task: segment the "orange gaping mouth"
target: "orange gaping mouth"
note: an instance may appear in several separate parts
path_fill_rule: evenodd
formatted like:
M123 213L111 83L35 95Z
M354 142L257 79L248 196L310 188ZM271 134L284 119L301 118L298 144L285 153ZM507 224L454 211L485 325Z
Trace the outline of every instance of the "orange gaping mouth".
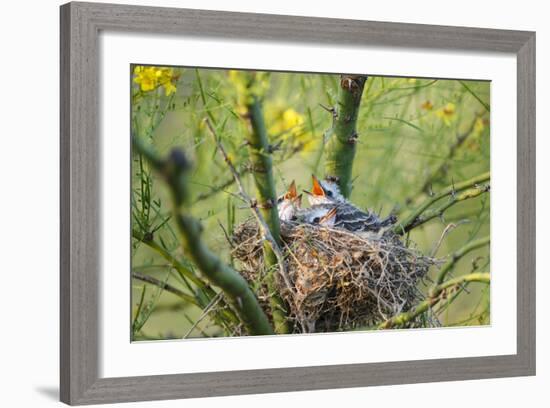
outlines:
M315 196L325 196L325 193L319 181L315 175L312 175L313 186L312 189L312 194Z
M294 200L297 196L297 192L296 188L295 181L293 180L290 185L288 190L284 197L286 199Z

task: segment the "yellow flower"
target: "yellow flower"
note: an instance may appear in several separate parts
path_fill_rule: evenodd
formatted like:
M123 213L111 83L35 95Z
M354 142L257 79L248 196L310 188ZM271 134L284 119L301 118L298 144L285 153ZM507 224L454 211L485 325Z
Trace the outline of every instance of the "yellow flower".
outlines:
M134 70L134 82L138 84L141 90L145 92L150 91L154 89L156 84L156 73L153 67L149 67L137 66Z
M299 131L304 122L303 117L297 112L294 109L290 108L285 109L280 103L276 105L268 105L266 108L266 114L269 124L270 122L269 132L275 136L281 135L285 138L293 136Z
M301 115L297 113L294 109L290 108L284 111L282 115L283 125L286 131L287 130L294 128L303 124L303 119Z
M426 100L423 104L422 102L421 108L425 110L430 111L433 109L433 105L431 101L430 100Z
M474 131L477 133L481 133L484 130L485 126L485 120L479 117L479 118L476 119L474 127Z
M455 118L455 114L456 108L455 104L451 103L447 103L447 105L436 112L436 115L441 119L442 119L446 126L450 126L453 121Z
M274 103L267 103L265 109L266 117L266 121L269 125L268 132L275 138L282 138L286 146L291 147L300 148L304 152L315 150L319 141L315 139L311 131L306 129L304 116L292 108L286 108L282 102Z
M167 96L169 96L177 90L176 86L170 81L164 84L165 94Z
M478 117L475 122L472 136L467 140L466 147L471 151L480 151L481 141L485 127L489 124L489 120Z
M165 93L168 96L175 92L177 88L174 83L179 77L179 75L174 74L174 68L168 68L149 66L136 66L134 70L134 77L133 81L138 84L142 92L148 92L156 89L160 87L164 87Z

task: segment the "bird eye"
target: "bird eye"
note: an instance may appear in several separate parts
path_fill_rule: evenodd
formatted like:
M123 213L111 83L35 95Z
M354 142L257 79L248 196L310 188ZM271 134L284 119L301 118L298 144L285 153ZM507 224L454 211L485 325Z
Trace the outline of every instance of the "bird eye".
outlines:
M313 219L313 223L317 224L318 222L319 224L320 218L318 217L316 217Z
M281 203L283 201L283 197L279 197L277 201L279 203Z
M327 196L332 197L333 196L333 192L329 190L329 191L326 192L326 194Z

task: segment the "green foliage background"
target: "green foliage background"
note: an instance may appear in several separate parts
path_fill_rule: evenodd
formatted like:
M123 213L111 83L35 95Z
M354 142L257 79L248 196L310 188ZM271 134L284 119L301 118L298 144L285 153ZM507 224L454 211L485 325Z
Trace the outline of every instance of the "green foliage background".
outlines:
M487 171L490 167L489 82L381 77L368 77L357 124L359 136L357 153L353 168L354 184L351 200L360 207L372 209L385 215L393 210L401 219L432 192ZM230 258L224 229L229 235L236 224L251 215L232 194L235 190L229 173L204 125L204 118L209 117L221 127L223 142L234 163L243 174L242 178L248 191L254 192L252 177L247 173L248 154L244 144L247 123L242 117L238 71L185 68L141 67L134 72L132 86L132 128L136 136L147 140L161 153L166 154L175 146L181 147L193 159L194 215L202 220L208 245L223 259L238 268L238 264ZM323 134L331 125L331 114L325 108L334 105L340 78L336 75L300 73L264 73L260 83L265 117L272 144L279 148L274 155L277 192L282 193L293 178L301 189L309 189L312 172L322 177ZM180 297L137 279L132 280L132 332L134 340L213 336L227 334L198 308ZM164 186L138 155L134 154L132 170L132 230L149 238L193 271L193 267L182 252L170 215L169 195ZM442 241L436 256L444 257L476 238L489 235L489 193L477 198L459 203L446 211L442 219L435 219L413 230L408 237L425 253L431 253L448 223L459 224ZM437 315L443 326L489 324L489 285L472 285L455 300L444 305ZM194 287L188 287L171 265L155 251L135 238L132 242L132 270L170 284L186 293L193 293ZM460 260L454 271L455 276L473 271L489 271L489 247L471 253Z

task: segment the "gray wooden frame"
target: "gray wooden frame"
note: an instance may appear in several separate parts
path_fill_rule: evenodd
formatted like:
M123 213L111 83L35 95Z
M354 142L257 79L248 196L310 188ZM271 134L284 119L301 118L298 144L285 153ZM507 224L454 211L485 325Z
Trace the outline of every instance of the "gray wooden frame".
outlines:
M88 3L69 3L61 7L61 163L61 209L61 276L60 373L61 401L70 404L86 404L322 389L531 375L535 375L535 33L531 32L287 16ZM502 356L273 369L119 378L100 378L98 374L99 258L101 232L99 228L99 167L100 159L98 113L99 109L99 60L98 35L101 30L299 42L361 46L369 45L514 53L517 57L517 209L518 213L517 270L517 354Z

